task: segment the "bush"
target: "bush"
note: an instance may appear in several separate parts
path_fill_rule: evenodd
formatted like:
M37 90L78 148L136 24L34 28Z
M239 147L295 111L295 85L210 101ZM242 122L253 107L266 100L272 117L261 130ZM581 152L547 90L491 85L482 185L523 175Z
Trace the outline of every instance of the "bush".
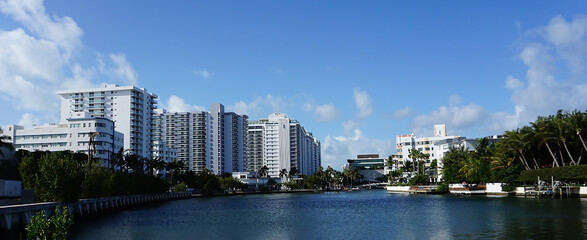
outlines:
M426 184L428 181L428 176L426 175L419 174L409 180L409 185L417 185Z
M436 192L449 192L449 188L448 184L444 183L441 183L437 184L437 187Z
M115 174L111 169L101 166L97 162L93 162L93 163L86 165L84 169L85 177L84 181L82 183L82 198L91 198L104 197L113 195L113 188L115 180Z
M24 157L19 167L23 180L24 188L33 188L40 201L58 201L67 203L77 201L82 189L80 184L84 178L83 171L75 160L71 156L70 152L54 152L56 153L43 152L38 160L31 155Z
M575 165L571 166L567 166L561 167L540 169L528 170L523 171L519 177L518 176L518 181L525 182L532 182L537 181L538 176L543 180L547 180L553 177L558 180L569 180L573 181L582 180L587 180L587 165Z
M187 189L187 185L183 182L182 182L178 184L173 187L173 192L185 192Z
M51 218L47 219L43 210L39 211L36 215L31 218L30 224L26 226L26 235L27 239L66 239L70 228L73 224L73 219L69 216L67 207L63 207L61 211L59 211L59 207L56 207L55 213Z

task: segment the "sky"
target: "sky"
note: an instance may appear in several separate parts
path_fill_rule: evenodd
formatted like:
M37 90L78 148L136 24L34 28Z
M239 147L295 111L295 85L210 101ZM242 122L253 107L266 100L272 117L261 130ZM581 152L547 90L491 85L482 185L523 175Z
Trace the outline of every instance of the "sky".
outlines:
M266 118L270 113L281 112L298 121L321 141L322 165L340 169L347 159L360 154L377 153L385 157L395 152L395 136L413 133L419 136L432 136L433 124L446 124L448 134L474 138L494 135L526 125L541 115L555 114L558 109L586 111L587 107L587 82L584 59L587 54L587 1L369 1L81 1L0 0L0 125L17 124L28 127L59 122L59 100L56 90L96 87L106 84L134 85L159 95L158 107L173 111L206 110L213 103L223 103L226 110L248 115L251 120Z

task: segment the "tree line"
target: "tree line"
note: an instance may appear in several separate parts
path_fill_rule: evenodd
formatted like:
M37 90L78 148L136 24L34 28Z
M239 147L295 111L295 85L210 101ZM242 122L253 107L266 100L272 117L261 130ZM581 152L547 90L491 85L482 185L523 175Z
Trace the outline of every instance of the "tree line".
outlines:
M511 187L521 180L519 177L522 172L529 172L541 169L555 168L585 164L584 158L587 157L587 147L584 135L587 128L587 112L558 110L555 115L545 116L539 116L536 121L515 130L506 131L501 141L490 145L485 138L480 140L475 147L474 151L468 151L463 147L450 149L443 158L443 167L441 171L445 183L458 183L463 181L479 183L494 182L502 182ZM574 170L555 171L566 173L559 176L563 181L568 172ZM582 178L587 180L587 175ZM572 180L578 180L574 176Z

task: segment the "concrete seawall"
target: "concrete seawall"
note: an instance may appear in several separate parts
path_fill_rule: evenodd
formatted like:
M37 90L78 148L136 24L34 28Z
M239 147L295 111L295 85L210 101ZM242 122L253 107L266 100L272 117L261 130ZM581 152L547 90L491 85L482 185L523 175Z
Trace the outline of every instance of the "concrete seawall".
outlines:
M26 225L30 222L32 217L39 211L45 211L46 216L53 216L56 206L67 206L70 215L74 216L74 221L85 219L111 212L125 209L142 204L181 199L184 199L192 197L191 193L166 193L162 194L134 195L87 199L82 199L77 202L68 204L64 204L56 202L50 202L27 204L18 205L0 206L0 239L18 239L20 233L22 233Z

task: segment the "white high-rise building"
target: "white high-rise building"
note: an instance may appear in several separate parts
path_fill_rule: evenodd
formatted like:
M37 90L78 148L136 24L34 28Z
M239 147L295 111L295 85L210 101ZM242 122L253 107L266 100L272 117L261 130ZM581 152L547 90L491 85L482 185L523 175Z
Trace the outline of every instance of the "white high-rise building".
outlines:
M200 112L166 112L163 110L158 110L154 116L155 121L153 126L156 135L164 136L166 147L177 149L177 160L182 161L187 169L199 173L205 168L217 174L237 172L241 172L245 170L246 163L245 159L247 119L247 115L240 115L230 112L224 112L224 106L220 104L211 104L211 112L202 111Z
M104 85L104 87L98 88L67 90L62 90L57 92L61 98L61 122L69 118L74 114L82 112L87 112L93 117L102 117L111 119L115 122L116 130L124 134L124 150L130 150L130 152L141 156L150 158L152 147L151 126L153 110L156 109L156 103L157 95L150 93L145 89L132 86Z
M262 166L267 166L269 170L269 177L279 177L280 170L285 169L289 172L295 167L299 174L310 175L318 171L321 164L320 143L313 135L302 127L298 121L290 119L284 114L280 113L269 114L268 119L264 119L249 122L247 138L247 171L259 171Z
M10 136L14 147L17 150L23 149L29 151L65 151L82 152L87 154L90 148L91 136L93 134L93 141L95 148L95 153L94 157L100 158L107 167L114 155L123 145L123 134L115 130L114 122L110 119L98 117L89 117L86 115L78 115L73 118L69 118L58 124L54 124L43 126L36 126L31 129L26 129L22 126L16 125L9 125L3 135Z
M157 158L167 163L177 159L177 149L168 146L166 136L167 136L166 120L164 113L167 112L163 109L155 109L155 114L153 115L151 124L152 126L152 135L151 133L152 141L152 151L151 155L153 158Z

